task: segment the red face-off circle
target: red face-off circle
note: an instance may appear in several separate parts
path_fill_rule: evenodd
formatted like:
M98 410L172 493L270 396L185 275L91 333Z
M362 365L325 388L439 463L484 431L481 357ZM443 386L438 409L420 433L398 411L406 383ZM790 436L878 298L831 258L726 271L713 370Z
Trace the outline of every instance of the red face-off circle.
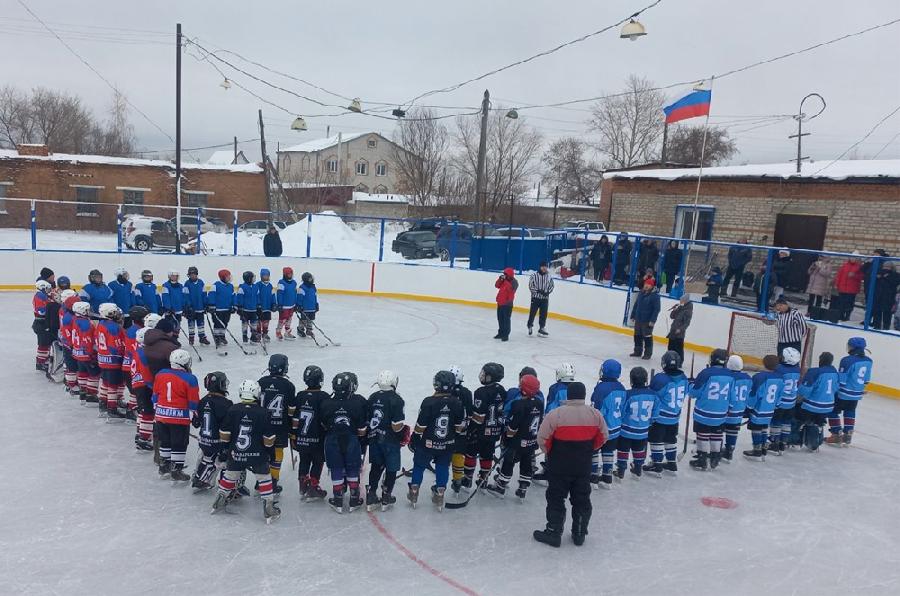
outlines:
M702 497L701 501L703 505L710 507L722 509L733 509L737 507L737 503L730 499L723 497Z

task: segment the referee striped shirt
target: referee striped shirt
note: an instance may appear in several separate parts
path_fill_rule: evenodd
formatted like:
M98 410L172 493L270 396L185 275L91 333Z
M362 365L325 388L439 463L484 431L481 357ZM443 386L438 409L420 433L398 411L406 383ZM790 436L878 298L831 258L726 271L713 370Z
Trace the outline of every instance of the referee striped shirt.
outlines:
M776 321L778 333L778 341L781 343L788 343L801 342L805 337L807 330L807 323L804 316L795 308L790 308L782 313L778 313Z
M541 273L540 271L536 271L531 274L529 281L529 289L533 298L542 299L547 299L554 289L554 283L550 273Z

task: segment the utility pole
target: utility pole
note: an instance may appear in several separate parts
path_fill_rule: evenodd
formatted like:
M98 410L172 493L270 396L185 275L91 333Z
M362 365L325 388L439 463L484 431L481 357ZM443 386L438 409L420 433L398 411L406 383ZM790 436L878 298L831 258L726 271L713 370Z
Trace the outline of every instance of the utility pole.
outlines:
M661 163L661 167L666 168L667 152L667 142L668 126L668 122L665 122L664 124L662 144L661 157L660 159Z
M486 186L485 173L486 147L487 139L488 119L490 104L490 98L489 91L485 89L482 104L482 108L479 146L477 158L476 173L476 223L480 223L483 217L483 210L482 203L484 199Z
M559 186L557 185L554 192L554 200L553 215L552 228L556 230L557 224L558 207L559 191Z
M274 207L272 203L271 191L269 179L269 164L266 152L266 147L262 111L260 108L258 111L259 120L260 140L262 160L264 171L266 197L269 213L270 222L273 217Z
M813 119L822 113L826 106L824 98L818 93L810 93L804 97L801 101L797 116L794 116L798 126L797 134L788 136L789 139L797 138L796 172L799 174L801 170L802 161L810 158L807 156L802 156L802 137L811 135L808 133L802 133L802 125L805 118L808 121ZM812 97L817 97L822 103L822 107L817 113L807 119L803 111L803 105L805 101Z
M238 151L238 143L237 136L234 136L233 141L233 150L234 158L232 163L235 164L237 163Z
M176 99L175 154L175 178L176 200L176 236L175 243L176 253L181 253L181 205L182 207L181 192L181 62L182 34L181 23L176 23Z

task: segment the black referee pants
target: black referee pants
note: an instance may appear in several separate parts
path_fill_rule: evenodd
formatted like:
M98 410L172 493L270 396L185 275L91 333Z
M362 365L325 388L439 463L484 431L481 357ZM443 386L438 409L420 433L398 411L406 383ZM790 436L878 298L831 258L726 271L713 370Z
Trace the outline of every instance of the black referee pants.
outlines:
M530 328L533 326L535 316L539 311L539 328L543 329L546 325L548 311L549 299L547 298L542 298L532 297L531 299L530 308L527 327Z

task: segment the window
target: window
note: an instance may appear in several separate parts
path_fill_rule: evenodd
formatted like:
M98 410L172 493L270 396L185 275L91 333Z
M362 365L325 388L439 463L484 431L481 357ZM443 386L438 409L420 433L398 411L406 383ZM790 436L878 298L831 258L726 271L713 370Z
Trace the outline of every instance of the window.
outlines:
M354 190L358 192L368 193L370 188L366 185L361 183L361 184L357 185Z
M99 191L101 187L75 186L75 198L77 203L76 208L76 216L83 217L99 217L97 204L99 201Z
M367 141L367 146L369 149L373 149L377 148L377 139L373 137L370 137Z
M368 162L364 160L360 160L356 162L356 174L360 176L368 176Z
M374 193L377 194L386 194L389 192L387 187L384 185L379 185L374 188Z
M301 161L301 171L306 172L310 171L310 159L308 155L304 155Z
M338 160L334 157L329 157L326 163L326 168L328 173L337 173L338 169Z
M204 209L207 207L209 195L214 193L202 192L185 192L186 207Z
M691 238L695 209L693 205L676 205L675 226L674 235L681 238ZM699 215L696 231L695 240L712 240L712 234L715 210L712 206L697 206L696 211Z
M375 174L377 176L387 176L387 163L383 162L376 163Z
M144 214L144 190L136 189L122 189L123 197L123 214Z
M13 186L11 182L0 182L0 214L7 214L5 199L7 195L7 190L9 186Z

